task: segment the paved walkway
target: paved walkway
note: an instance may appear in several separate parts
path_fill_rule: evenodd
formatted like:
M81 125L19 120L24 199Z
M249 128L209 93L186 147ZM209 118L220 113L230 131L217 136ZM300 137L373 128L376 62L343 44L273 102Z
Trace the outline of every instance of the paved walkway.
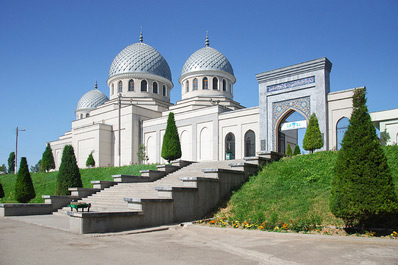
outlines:
M10 264L14 265L23 264L131 264L398 264L398 240L371 238L329 236L275 233L207 227L194 225L168 227L168 230L132 234L127 232L101 235L78 235L60 230L28 223L28 218L12 217L0 218L0 264ZM51 219L44 216L40 222L40 216L29 216L31 222L39 221L43 226L47 222L49 226L65 226L65 219Z

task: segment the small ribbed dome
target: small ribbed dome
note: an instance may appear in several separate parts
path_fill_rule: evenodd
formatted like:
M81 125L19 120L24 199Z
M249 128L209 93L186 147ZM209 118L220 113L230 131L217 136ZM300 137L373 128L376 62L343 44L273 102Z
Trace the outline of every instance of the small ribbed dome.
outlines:
M234 75L232 66L226 57L222 53L215 49L207 46L200 49L191 55L185 63L182 69L181 76L188 73L197 71L208 70L217 70L224 71L232 75Z
M109 72L109 79L114 76L119 74L126 73L147 73L157 75L165 78L172 82L171 72L169 66L167 62L164 58L157 50L150 46L144 43L140 42L131 45L122 50L115 58L112 63Z
M83 110L90 110L94 109L103 104L110 99L103 93L97 89L93 89L84 94L80 99L77 105L76 110L76 111Z

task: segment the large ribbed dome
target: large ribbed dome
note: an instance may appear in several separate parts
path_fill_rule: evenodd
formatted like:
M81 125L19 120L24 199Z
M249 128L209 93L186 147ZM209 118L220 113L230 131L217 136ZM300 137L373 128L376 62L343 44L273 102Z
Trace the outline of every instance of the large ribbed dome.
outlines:
M76 110L76 111L83 110L90 110L94 109L103 104L110 99L103 93L97 89L93 89L84 94L80 99L77 105Z
M167 62L164 58L157 50L150 46L144 43L140 42L139 43L135 43L129 46L124 49L117 55L113 61L109 71L109 79L114 76L119 74L128 73L147 73L156 75L161 76L172 82L171 72L169 66Z
M232 66L226 57L222 53L215 49L207 46L200 49L191 55L185 63L182 69L181 76L188 73L197 71L208 70L217 70L224 71L232 75L234 75Z

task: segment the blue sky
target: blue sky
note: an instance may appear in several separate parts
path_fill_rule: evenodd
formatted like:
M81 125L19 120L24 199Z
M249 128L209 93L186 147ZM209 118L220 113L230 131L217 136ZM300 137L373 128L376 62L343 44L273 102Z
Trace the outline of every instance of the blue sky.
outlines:
M2 124L0 132L0 164L7 164L9 153L15 150L15 130L17 126L27 130L20 132L18 154L27 157L29 165L34 165L41 158L46 142L56 139L70 129L75 116L74 112L77 102L84 93L92 89L96 80L100 90L109 96L109 89L106 84L109 68L114 57L127 46L138 41L141 26L143 26L144 42L156 48L167 60L172 72L174 87L170 96L173 103L181 98L181 89L178 80L183 64L192 53L204 46L206 30L209 30L210 46L222 52L232 64L237 81L234 87L234 99L247 107L258 106L258 87L255 74L326 56L333 64L331 75L331 91L337 91L366 85L368 93L368 107L371 112L397 108L398 46L398 0L360 1L249 1L129 1L125 0L101 1L38 1L0 0L0 71L1 91L0 118Z

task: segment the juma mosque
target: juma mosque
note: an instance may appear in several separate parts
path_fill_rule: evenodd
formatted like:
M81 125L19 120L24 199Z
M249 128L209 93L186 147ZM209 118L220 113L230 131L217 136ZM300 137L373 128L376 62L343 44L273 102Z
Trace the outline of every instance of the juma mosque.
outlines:
M208 37L206 37L205 46L192 54L183 65L178 81L181 87L181 99L175 105L170 102L170 95L173 85L170 68L164 57L154 48L143 42L142 33L138 42L130 45L121 51L114 59L110 67L107 82L109 89L109 97L97 89L97 85L81 97L76 106L76 119L72 123L72 128L57 140L49 142L53 151L57 169L60 165L64 145L73 145L80 169L86 167L87 157L92 153L97 166L120 166L138 163L137 153L140 145L144 144L148 163L165 163L160 154L169 112L174 112L182 149L182 159L192 161L200 161L234 159L253 156L269 151L284 152L289 144L293 150L298 143L298 129L306 127L312 112L317 115L324 143L322 150L338 149L341 138L339 131L344 130L351 115L353 89L334 92L330 92L330 74L333 64L325 57L261 73L256 75L259 88L259 106L246 108L234 99L234 85L236 81L232 65L221 52L210 46ZM374 124L381 131L387 131L391 137L389 144L398 143L398 109L370 113ZM300 114L301 120L289 121L289 116L296 112Z

